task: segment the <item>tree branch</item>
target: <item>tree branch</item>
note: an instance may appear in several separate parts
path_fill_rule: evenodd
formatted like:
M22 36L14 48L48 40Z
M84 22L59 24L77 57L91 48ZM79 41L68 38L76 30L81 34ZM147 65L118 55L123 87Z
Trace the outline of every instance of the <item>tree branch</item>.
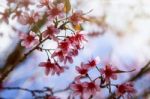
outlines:
M20 44L20 41L14 50L8 57L5 64L0 70L0 83L2 83L11 72L12 71L18 66L19 66L20 63L24 61L25 61L26 57L22 58L23 53L24 49ZM46 14L45 16L44 14L43 19L36 23L36 25L40 28L45 24L46 20ZM39 31L38 30L35 25L34 25L32 29L31 30L35 32ZM33 52L32 50L30 53Z

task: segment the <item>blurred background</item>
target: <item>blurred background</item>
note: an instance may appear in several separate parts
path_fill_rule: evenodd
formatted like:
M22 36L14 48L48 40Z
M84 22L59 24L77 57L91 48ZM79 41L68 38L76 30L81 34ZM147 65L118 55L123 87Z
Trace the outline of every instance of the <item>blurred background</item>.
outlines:
M120 69L124 70L128 70L137 69L133 72L119 75L118 80L113 83L120 83L124 82L132 77L138 73L142 67L150 61L150 0L91 0L93 1L85 0L71 0L72 8L76 10L83 10L83 12L87 12L93 10L86 15L91 17L92 22L85 22L82 26L84 30L88 32L87 36L88 42L85 47L75 59L73 64L68 64L71 68L64 73L59 76L45 76L43 68L38 67L38 64L46 59L46 55L40 52L36 51L31 55L25 61L20 64L17 64L17 68L10 73L3 86L19 86L24 88L35 89L41 89L44 87L50 87L55 89L53 90L63 89L67 87L73 80L77 73L75 70L75 66L79 65L81 61L86 61L91 58L99 56L101 59L101 65L98 67L102 67L107 62L109 62ZM13 26L21 31L28 31L28 26L23 25L19 24L16 20L9 19L9 24L4 23L6 22L1 21L0 26L0 68L4 68L5 64L13 61L8 61L10 56L17 50L19 55L18 49L19 41L18 34L13 30L11 26ZM150 99L150 76L148 72L135 80L135 87L137 91L137 97L140 99ZM32 99L32 97L29 93L21 91L1 91L0 94L1 97L6 97L6 99ZM4 8L8 7L7 0L0 0L0 12L4 12ZM99 99L96 97L103 97L100 99L106 99L108 91L104 89L94 98ZM68 91L64 92L61 92L56 95L59 96L63 99L67 99ZM93 70L89 73L93 77L97 77L97 72ZM51 43L52 44L46 46L52 46L55 44ZM32 5L30 8L31 9L35 8ZM17 57L13 57L14 61Z

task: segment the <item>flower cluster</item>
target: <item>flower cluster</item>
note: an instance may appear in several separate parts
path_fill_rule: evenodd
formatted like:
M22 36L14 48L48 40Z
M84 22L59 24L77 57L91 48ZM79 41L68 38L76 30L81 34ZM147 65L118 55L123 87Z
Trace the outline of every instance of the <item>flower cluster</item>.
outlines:
M100 58L98 57L94 58L96 59L92 59L86 63L84 63L82 62L80 66L76 66L76 69L79 74L80 75L76 77L76 80L78 80L83 77L87 76L89 70L97 66L100 62Z
M66 64L67 61L70 61L68 62L73 63L73 57L78 55L78 51L82 48L81 45L83 41L86 41L85 37L84 36L84 35L79 32L78 31L75 35L68 37L62 41L60 42L59 43L58 47L54 53L53 52L52 57L58 57L58 58L60 62L64 62Z
M87 15L80 10L76 11L72 10L67 11L66 3L70 3L69 0L41 0L38 2L34 2L31 0L7 0L7 4L9 7L9 9L6 9L2 12L0 12L0 19L9 24L9 18L16 19L21 25L25 25L30 27L28 34L21 31L19 31L19 37L21 41L21 46L25 47L28 51L24 56L26 57L35 50L42 51L40 52L45 52L47 56L47 60L39 63L39 67L44 67L46 75L59 75L69 68L66 64L69 63L71 64L75 61L72 59L78 55L80 50L84 48L84 42L87 42L85 35L83 30L75 28L77 26L81 26L84 21L86 20L85 15ZM86 62L81 62L80 66L76 66L75 68L78 74L73 83L68 87L73 91L72 95L73 99L78 96L82 99L88 99L93 97L98 92L103 88L108 88L110 95L112 92L111 87L115 87L117 91L115 95L115 99L116 98L124 97L127 93L128 96L136 92L134 88L132 83L128 82L121 84L113 84L111 80L117 80L117 75L121 73L132 72L130 71L123 71L107 63L103 68L97 68L100 62L100 58L96 57L95 59L92 59ZM44 48L43 43L46 41L54 42L57 46L54 48ZM96 69L99 74L97 78L90 77L89 70ZM61 99L53 96L53 91L50 95L44 96L44 99ZM38 11L32 11L29 6L35 4L38 10L40 7L42 12ZM89 35L97 35L100 33L94 32ZM14 4L15 9L10 5ZM44 30L42 32L41 30L42 25ZM101 82L97 82L98 79ZM44 21L46 23L43 25ZM45 10L42 9L45 8Z
M74 12L70 18L69 19L74 25L82 23L83 19L83 12L79 10L79 11Z
M132 72L130 71L123 71L116 68L109 64L106 64L104 68L100 68L100 70L97 65L100 63L100 59L99 57L95 57L97 58L91 60L86 63L81 62L81 64L80 66L76 66L76 69L79 74L75 79L73 84L71 84L70 88L72 89L73 93L73 97L76 97L77 95L83 98L83 99L87 99L84 97L93 97L96 93L96 92L100 91L101 88L107 88L111 94L112 91L111 90L112 88L110 87L116 87L117 91L115 98L125 97L124 96L127 92L128 96L127 94L128 98L132 94L136 92L134 88L132 83L129 82L121 84L112 84L111 80L117 80L117 74L121 73ZM96 68L100 75L96 78L92 79L92 77L90 77L89 72L89 71L94 68ZM81 80L84 78L90 79L88 80L90 81ZM99 80L99 81L97 84L96 81Z
M37 49L37 50L46 52L48 59L46 62L42 62L38 65L45 68L45 73L46 75L50 74L52 75L56 74L58 75L64 72L64 70L68 68L69 67L64 66L60 66L60 62L64 63L66 65L67 62L72 63L73 63L73 57L77 56L79 52L83 47L83 43L88 41L85 39L85 35L81 32L83 31L76 31L72 25L72 24L77 23L82 20L81 17L82 17L82 13L76 12L68 16L70 17L68 17L62 15L67 14L64 10L65 4L63 3L59 3L55 4L55 2L47 0L41 0L40 3L40 8L45 7L47 8L44 15L46 16L46 20L48 24L47 26L46 24L46 29L43 31L41 31L37 24L40 20L42 20L41 16L42 15L37 12L32 12L29 14L30 13L19 11L17 10L13 12L15 13L13 17L18 19L19 20L17 21L23 25L35 25L35 26L37 30L36 32L31 31L28 33L19 33L19 37L21 40L21 45L25 47L26 48L30 48L31 50L25 55L27 55L31 52ZM46 41L48 41L49 40L57 43L57 48L54 48L46 49L41 45ZM68 32L69 34L68 36L66 32L65 35L60 35L61 33L61 31L65 31L68 30L72 32L70 36L70 32ZM96 64L92 61L91 61L86 65L90 67L91 67L95 65ZM14 3L10 1L9 3ZM27 7L27 6L28 5L24 6ZM61 40L60 38L61 36Z
M49 8L48 12L47 10L48 19L51 20L57 17L63 17L64 13L64 5L65 4L61 3L56 5L54 7L54 4L52 8Z
M41 62L39 65L39 66L47 68L46 69L45 73L47 76L50 72L53 76L55 74L59 75L59 74L64 72L64 68L65 69L68 67L64 67L60 66L57 62L52 63L50 59L49 59L45 62Z
M129 82L125 83L122 84L118 85L117 86L117 96L122 96L126 93L129 95L127 96L132 96L129 94L133 94L137 91L133 88L133 83Z
M78 95L84 99L84 97L88 95L89 97L96 94L96 92L100 91L100 88L98 84L95 83L97 82L92 81L90 82L82 82L84 83L80 82L77 82L73 84L70 85L70 88L74 91L73 96L73 97L78 96Z

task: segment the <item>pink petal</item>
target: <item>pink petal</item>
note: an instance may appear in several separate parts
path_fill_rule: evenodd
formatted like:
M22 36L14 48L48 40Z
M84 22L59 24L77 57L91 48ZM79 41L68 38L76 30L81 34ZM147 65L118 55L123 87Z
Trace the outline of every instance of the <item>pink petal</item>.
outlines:
M96 64L99 64L100 62L100 57L98 56L95 58Z
M34 38L36 36L35 32L31 31L30 31L29 35L33 36Z
M42 34L43 38L46 38L48 35L47 31L44 31Z
M32 43L34 45L35 45L39 44L39 40L35 39Z
M22 41L21 44L23 46L27 48L30 48L30 43L26 41Z

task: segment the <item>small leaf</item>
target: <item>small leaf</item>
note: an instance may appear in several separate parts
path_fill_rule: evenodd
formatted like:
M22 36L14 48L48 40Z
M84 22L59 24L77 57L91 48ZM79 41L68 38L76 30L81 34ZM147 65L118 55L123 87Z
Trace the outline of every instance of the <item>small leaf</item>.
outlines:
M64 10L67 14L71 9L71 7L70 0L63 0L64 4Z
M73 25L73 28L76 30L82 30L82 26L79 24L75 25Z
M81 30L81 26L79 25L75 25L74 28L76 30Z

